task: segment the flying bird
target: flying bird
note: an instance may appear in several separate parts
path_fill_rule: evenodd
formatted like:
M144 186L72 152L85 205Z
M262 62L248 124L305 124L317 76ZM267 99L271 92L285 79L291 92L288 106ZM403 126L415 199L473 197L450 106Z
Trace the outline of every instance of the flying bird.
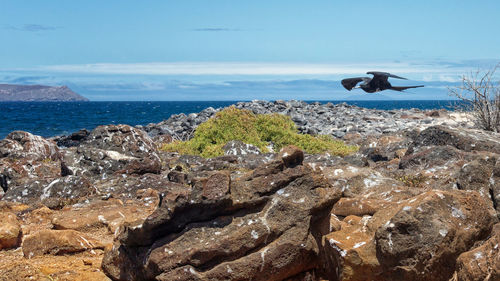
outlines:
M368 77L364 77L346 78L341 81L342 85L349 91L355 88L360 88L369 93L373 93L381 91L391 89L389 90L402 91L411 88L425 87L423 85L415 86L392 86L388 81L389 77L400 79L409 80L399 76L384 72L371 71L366 73L373 75L373 78ZM357 86L356 86L359 82L364 82Z

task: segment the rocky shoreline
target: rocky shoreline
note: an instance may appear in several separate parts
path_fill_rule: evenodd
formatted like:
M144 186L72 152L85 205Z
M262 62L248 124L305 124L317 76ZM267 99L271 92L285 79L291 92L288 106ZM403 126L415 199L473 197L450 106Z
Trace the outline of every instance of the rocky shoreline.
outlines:
M328 135L338 138L342 138L348 133L358 133L364 136L387 134L406 129L417 129L421 130L434 125L473 128L473 123L467 119L465 114L443 110L423 110L415 109L385 110L367 109L344 103L338 104L327 103L323 104L318 102L310 103L295 100L287 101L278 100L273 102L256 100L249 102L239 102L233 105L237 108L250 110L256 114L280 113L290 116L301 133ZM173 136L177 139L184 140L190 138L196 127L207 120L222 108L215 109L210 107L198 113L172 115L169 119L159 123L137 127L146 131L152 137L165 134Z
M343 104L309 104L298 101L252 101L234 105L258 113L279 113L289 115L302 133L330 135L359 146L359 152L343 157L326 154L309 155L290 145L280 152L264 154L249 145L235 141L225 146L225 156L210 159L167 152L158 149L162 143L190 138L197 126L221 109L208 108L199 113L175 115L162 122L145 126L105 125L91 131L83 130L68 136L47 139L24 132L13 132L0 142L0 183L5 191L0 202L2 222L0 229L0 280L500 280L500 134L475 130L472 122L459 112L410 110L371 110Z

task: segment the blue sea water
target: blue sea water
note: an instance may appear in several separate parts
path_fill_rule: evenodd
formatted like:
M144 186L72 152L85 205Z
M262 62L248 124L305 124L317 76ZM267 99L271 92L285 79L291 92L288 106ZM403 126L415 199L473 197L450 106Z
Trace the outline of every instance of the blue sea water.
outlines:
M100 125L113 124L146 125L150 123L156 123L167 119L173 114L199 112L208 107L220 108L236 103L235 101L204 101L170 102L165 101L161 102L0 102L0 140L15 130L22 130L46 137L69 134L83 128L90 130ZM423 109L452 109L456 101L430 100L419 100L417 101L346 101L344 102L366 108L385 109L383 110L416 108ZM329 101L335 103L341 103L345 101ZM328 101L319 101L326 104Z

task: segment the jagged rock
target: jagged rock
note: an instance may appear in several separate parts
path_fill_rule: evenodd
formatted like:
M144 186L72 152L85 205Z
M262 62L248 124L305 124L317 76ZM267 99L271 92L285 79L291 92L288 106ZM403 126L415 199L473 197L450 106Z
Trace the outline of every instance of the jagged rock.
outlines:
M157 148L154 142L149 137L149 136L142 131L134 128L128 125L108 125L104 126L99 126L93 130L83 144L90 147L119 152L124 155L139 158L143 158L143 157L157 154Z
M139 190L151 188L155 190L159 193L168 193L173 191L171 190L190 190L190 186L170 181L166 172L162 174L127 175L115 176L98 182L97 187L101 195L108 198L112 197L124 199L129 199L136 198L137 193Z
M403 183L393 178L384 175L379 172L369 168L363 167L357 167L349 165L341 165L339 166L327 167L322 170L323 173L333 186L339 188L342 192L344 197L354 198L363 196L363 199L368 199L383 200L387 202L395 202L409 198L421 193L421 191L403 185Z
M165 197L163 205L141 223L135 223L124 228L116 240L112 250L107 252L103 261L103 268L108 275L117 280L133 279L182 280L282 280L318 267L317 261L318 253L317 242L323 234L314 232L316 228L312 223L321 214L327 212L340 195L338 191L330 187L326 180L306 166L299 165L293 168L286 168L281 159L264 165L247 175L231 181L222 174L214 174L213 182L218 188L208 188L209 177L205 184L194 184L193 191L188 194L173 193ZM141 262L135 259L142 255ZM217 192L206 193L206 189Z
M16 140L4 140L0 148L0 185L8 187L0 211L14 213L22 226L22 232L26 237L49 229L82 231L109 246L102 264L107 274L115 279L162 280L332 280L395 280L403 278L447 280L455 270L457 276L497 277L481 265L473 266L469 263L479 252L491 251L491 256L483 255L484 259L494 265L495 235L487 236L491 206L498 207L500 196L500 165L497 134L469 130L458 121L448 120L453 113L440 112L438 117L425 111L407 110L379 111L344 105L278 101L274 102L254 101L235 105L259 113L276 113L294 116L300 132L338 136L360 147L360 152L346 157L328 155L305 155L295 148L287 148L280 154L243 152L210 159L159 151L158 146L173 139L189 139L198 125L220 109L209 109L197 114L179 115L161 123L133 128L125 125L102 126L91 132L83 130L70 136L54 138L61 146L58 150L63 157L49 158ZM75 255L24 258L14 249L0 254L0 277L9 269L22 270L13 264L25 261L46 273L47 264L57 259L62 266L45 275L61 280L95 280L82 273L92 268L96 274L104 251L86 252ZM227 155L237 145L248 147L242 143L228 145ZM456 189L475 190L484 193L482 198L476 193ZM455 262L458 255L463 252L464 260ZM30 205L14 205L13 201L25 202ZM449 124L443 127L431 127L439 123ZM411 271L418 267L424 274ZM389 240L396 252L390 252ZM417 208L425 210L420 217ZM424 197L433 192L435 198ZM478 222L469 229L469 222ZM445 198L439 203L439 193ZM40 202L52 208L40 207Z
M324 236L322 242L322 260L325 277L332 280L449 280L455 268L455 260L459 254L469 249L476 241L486 238L496 220L492 210L481 198L478 193L474 192L455 191L451 192L437 191L430 191L414 197L404 200L395 205L380 209L372 216L366 215L362 217L349 215L340 223L340 229Z
M80 131L75 132L68 136L64 136L60 137L54 139L59 147L70 147L79 146L82 142L86 140L86 138L90 135L90 131L89 131L85 129L78 130Z
M27 158L19 158L19 159L7 157L5 158L0 158L0 172L1 184L5 191L10 188L25 184L28 184L34 180L48 180L60 176L60 161L55 161L48 159L40 161Z
M409 145L407 139L401 136L395 135L390 135L384 136L378 138L372 137L365 139L362 143L359 152L363 155L369 160L375 162L384 161L388 161L397 158L401 158Z
M383 270L383 275L386 280L449 280L452 276L455 266L455 260L461 253L469 250L476 241L486 238L490 232L493 225L497 220L494 211L481 197L477 192L455 191L451 192L441 191L429 191L410 200L393 216L381 227L377 229L375 236L377 258Z
M53 255L69 254L88 250L99 249L103 249L104 245L85 234L72 230L42 230L31 235L27 236L23 239L22 248L24 257L31 258L35 256L48 254Z
M375 214L380 209L389 207L394 205L394 203L389 201L383 200L371 199L367 199L363 197L350 198L344 197L339 200L334 206L332 210L332 214L339 216L344 216L344 217L352 215L358 216L371 215Z
M440 125L471 128L473 126L473 122L463 122L454 118L461 114L456 113L440 112L439 115L419 110L397 110L389 111L361 108L343 103L337 104L306 103L292 100L293 101L273 102L262 101L240 102L233 106L239 109L247 109L256 114L264 114L277 113L290 116L295 123L300 133L328 135L339 138L350 138L354 133L362 137L386 134L409 128L418 130L422 130L431 126ZM156 124L152 124L142 127L151 137L167 134L175 137L175 139L186 140L191 138L198 125L206 121L222 108L215 109L207 108L199 113L186 115L182 114L172 115L169 119ZM368 125L360 126L361 122Z
M421 166L424 168L430 168L434 167L445 166L452 161L457 161L466 157L470 159L467 154L460 150L452 146L448 145L444 145L442 146L434 146L430 148L424 149L414 153L406 155L402 158L399 164L399 169L405 169L412 168L415 166Z
M104 201L94 201L88 204L73 205L69 208L64 209L52 216L52 223L55 229L61 230L66 229L70 229L84 232L88 232L94 229L102 228L107 229L110 233L114 233L124 222L133 222L140 219L144 219L156 208L158 197L156 193L149 196L142 196L142 202L136 202L124 203L116 199L111 199ZM151 204L143 204L148 202Z
M464 151L483 151L500 152L500 134L486 131L439 126L434 126L426 129L419 134L413 141L413 142L408 149L407 154L411 154L417 149L427 146L434 146L449 145Z
M463 165L458 173L456 185L457 185L458 189L465 190L475 190L488 202L494 207L496 207L497 213L500 219L500 203L499 199L500 187L500 174L494 173L495 165L499 166L500 159L500 155L496 156L494 155L490 155L483 158L479 158Z
M171 143L173 140L172 136L167 134L161 134L163 135L158 135L153 137L152 140L156 143L158 147L160 147L165 144Z
M254 169L264 163L271 161L274 157L274 154L249 154L242 156L228 155L207 159L197 156L183 155L170 162L169 166L184 166L188 168L184 171L185 173L192 172L196 173L217 170L246 171Z
M295 146L291 145L290 145L281 149L280 153L278 155L282 160L286 168L287 167L293 167L299 165L301 165L304 159L304 154L302 150Z
M496 224L493 229L489 239L485 241L482 245L460 255L457 260L457 267L454 277L451 281L459 281L463 280L478 281L487 281L500 280L500 224Z
M12 248L20 245L22 234L21 225L15 214L11 212L0 212L0 222L1 220L0 229L0 249Z
M27 158L33 160L37 160L41 161L46 159L55 160L60 158L58 146L55 143L47 140L40 136L37 136L27 132L21 131L15 131L7 135L6 139L0 140L0 158L4 157L17 158Z
M201 181L202 187L200 188L202 193L202 197L211 200L223 199L230 191L230 187L231 179L229 173L222 172L218 172L213 174L207 178Z
M188 176L187 174L180 171L174 170L173 170L168 173L168 179L173 182L180 183L178 184L183 184L188 182Z
M64 154L64 161L67 166L75 175L98 176L105 178L111 174L116 173L136 174L155 173L159 173L161 169L161 162L156 145L145 132L127 125L109 125L105 126L100 126L93 130L87 138L75 149L66 150Z
M61 156L59 149L56 144L39 136L33 135L27 132L19 131L14 131L8 135L5 139L0 140L0 185L5 193L9 188L24 184L34 179L55 177L59 175L59 160Z
M67 177L43 180L33 180L29 183L12 187L4 195L3 200L32 204L39 202L50 208L59 208L65 205L75 203L81 198L87 197L96 193L96 188L91 184L89 180L84 177L76 176L65 176Z
M322 242L322 248L323 252L322 259L324 274L328 280L343 280L347 281L360 280L381 280L380 275L382 271L377 259L373 234L375 230L368 228L367 224L372 216L357 217L359 216L347 216L341 223L341 229L324 236Z

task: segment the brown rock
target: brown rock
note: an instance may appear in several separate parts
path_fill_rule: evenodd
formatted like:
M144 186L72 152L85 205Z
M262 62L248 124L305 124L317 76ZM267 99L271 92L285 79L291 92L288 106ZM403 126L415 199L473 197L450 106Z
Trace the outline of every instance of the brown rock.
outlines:
M354 198L342 198L333 206L332 213L338 216L347 216L352 215L359 216L368 215L372 215L380 209L393 205L395 204L384 200L371 199L367 199L359 197Z
M104 245L85 234L72 230L43 230L25 237L23 240L22 247L23 253L26 258L30 258L34 256L49 254L52 255L56 255L79 252L88 250L99 249L103 249Z
M381 227L377 229L375 237L377 258L384 271L384 277L388 280L447 280L452 277L455 267L455 260L461 253L470 249L475 242L485 238L490 233L492 225L497 221L494 210L483 200L477 192L451 191L429 191L409 200Z
M188 177L188 175L187 174L180 171L174 170L173 170L168 173L168 179L173 182L180 183L178 184L183 184L187 183Z
M34 180L49 180L60 176L60 162L51 160L35 160L27 158L0 158L0 183L5 191L7 190L20 185L28 184Z
M210 200L215 200L221 198L229 193L231 179L229 174L224 172L219 172L212 175L206 179L203 184L202 192L202 196Z
M460 255L457 260L457 269L453 281L465 280L476 281L487 281L500 280L500 224L496 224L494 227L489 239L485 241L482 245Z
M107 228L110 233L114 233L120 226L126 222L132 222L147 217L153 211L157 204L156 202L157 198L144 197L145 200L155 200L153 204L146 205L140 202L123 203L119 200L115 199L110 199L106 201L96 201L86 204L63 209L53 216L52 223L55 229L69 229L87 232L94 229Z
M96 189L87 178L78 176L68 176L60 178L62 177L43 180L32 180L26 184L11 187L6 193L3 200L33 204L41 203L50 208L60 208L66 205L76 203L82 197L86 198L96 193Z
M16 281L37 280L47 280L46 275L42 273L39 269L35 267L27 261L18 262L12 263L5 267L0 268L0 281Z
M147 134L147 133L139 129L126 125L108 125L106 126L100 126L93 130L82 142L77 148L73 147L65 150L63 154L63 159L68 168L72 171L74 175L84 175L88 177L98 177L104 179L110 174L116 173L123 174L134 174L159 173L161 170L161 161L158 152L157 146Z
M27 132L21 131L13 131L4 140L0 140L0 158L4 157L17 158L27 158L41 161L46 159L55 160L60 159L59 150L56 144L52 141L47 140L40 136L37 136Z
M440 126L433 126L424 130L412 140L413 142L408 149L407 154L410 154L424 146L438 146L449 145L464 151L492 151L490 152L500 151L500 138L498 133L483 131L485 130L478 130Z
M366 225L367 221L372 217L366 216L362 218L353 216L345 217L342 229L324 236L322 246L324 253L322 257L323 266L326 276L329 280L380 280L381 268L375 254L375 245L373 237L373 231L369 231Z
M382 275L383 271L376 254L376 246L374 237L375 231L404 206L396 206L391 208L385 208L380 210L373 216L366 215L362 217L351 215L347 216L340 223L341 227L335 230L330 234L323 236L321 251L322 255L321 257L323 276L329 280L381 280L386 280Z
M286 167L293 167L299 165L301 165L304 159L304 155L303 151L299 148L293 145L289 145L281 149L281 150L278 157L281 159Z
M148 279L165 280L283 280L318 268L319 247L317 241L321 240L323 226L318 227L317 222L328 215L333 204L340 196L338 190L331 188L326 180L319 174L314 173L309 167L300 165L286 169L281 159L262 166L253 172L229 182L228 176L221 173L215 173L212 179L214 188L208 188L207 181L204 185L195 184L193 192L185 197L176 197L175 201L165 196L164 204L143 221L127 225L119 234L112 249L106 252L103 262L103 269L112 279L119 280L123 279L136 280ZM230 185L230 193L220 192L220 182L226 182L222 186L223 192Z
M495 169L495 165L500 166L500 155L489 155L485 157L479 157L475 160L463 165L458 172L458 176L456 184L459 189L464 190L475 190L487 201L493 206L495 206L497 211L498 217L500 218L500 173L496 173Z
M389 203L404 200L412 197L424 191L422 190L406 186L401 182L393 178L384 175L379 172L369 168L361 167L356 167L349 165L338 165L340 166L326 167L323 170L324 175L333 186L341 190L344 197L357 198L360 202L368 199L372 200L376 200L381 204L381 200ZM376 201L371 202L375 203Z
M0 212L0 249L12 248L20 245L22 235L21 226L19 221L14 213L8 212Z

